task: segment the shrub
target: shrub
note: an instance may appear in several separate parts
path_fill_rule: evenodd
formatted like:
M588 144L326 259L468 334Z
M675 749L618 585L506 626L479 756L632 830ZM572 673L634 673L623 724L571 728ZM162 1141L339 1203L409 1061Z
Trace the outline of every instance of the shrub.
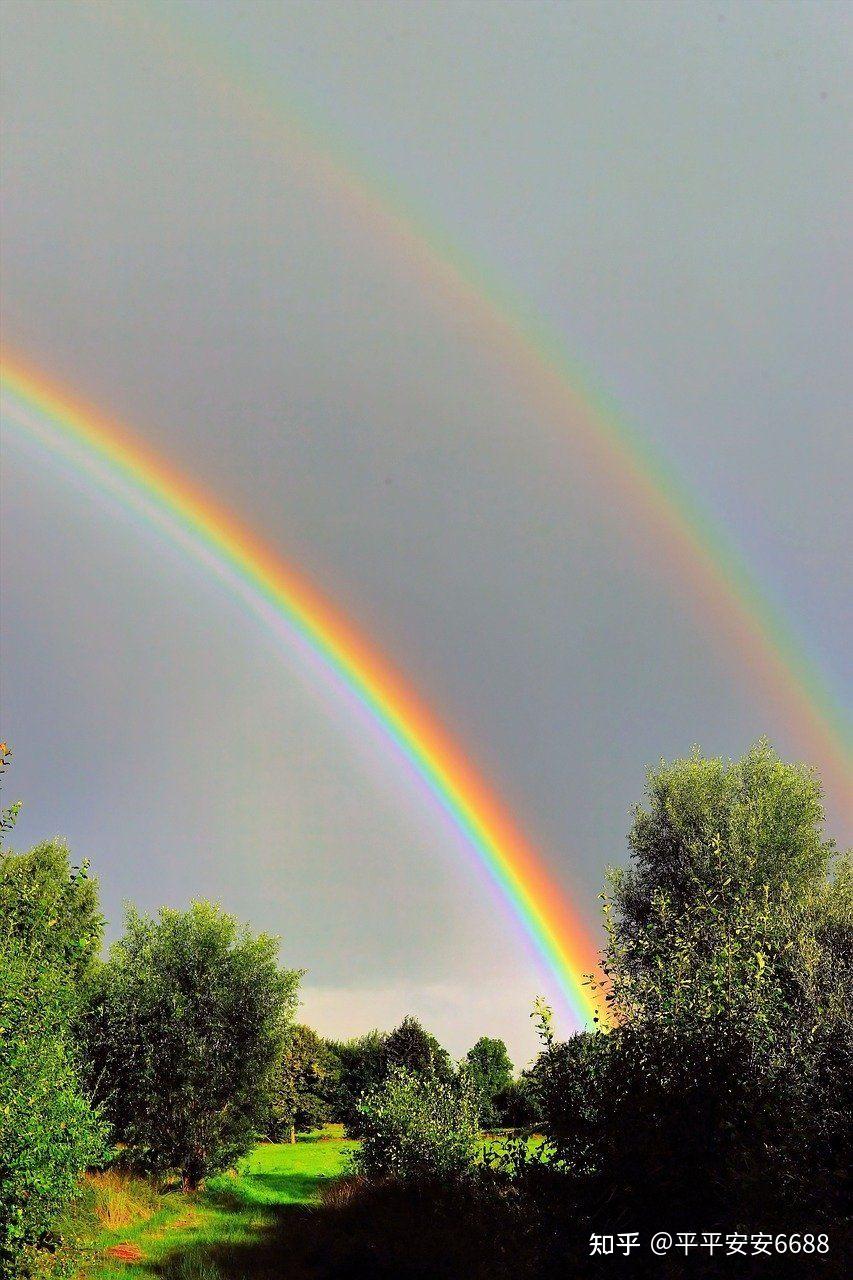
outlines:
M520 1079L512 1081L497 1093L494 1099L495 1108L502 1124L511 1128L526 1127L534 1124L541 1114L541 1110L537 1107L529 1086L527 1077L523 1075Z
M18 942L7 939L0 950L0 1235L0 1273L25 1275L33 1259L24 1260L29 1249L55 1246L54 1224L59 1214L76 1193L81 1170L102 1154L102 1128L83 1093L69 1031L72 1002L66 977L37 951L25 952Z
M66 846L52 841L20 856L0 851L0 1274L24 1276L40 1271L45 1258L38 1251L57 1246L55 1222L77 1191L80 1172L102 1152L102 1129L82 1090L72 1035L72 1021L76 1008L76 983L89 964L100 935L96 886L70 867ZM13 827L19 805L0 811L0 840ZM11 752L0 743L0 776L5 771Z
M449 1081L433 1075L419 1075L400 1067L393 1067L383 1083L366 1094L360 1105L362 1144L355 1157L354 1169L366 1178L375 1180L392 1177L408 1183L426 1183L457 1180L471 1172L475 1161L479 1131L475 1090L465 1073Z
M117 1141L124 1145L123 1157L133 1169L159 1172L177 1168L186 1189L194 1189L206 1175L224 1170L248 1150L267 1115L269 1082L295 1003L299 974L278 969L276 939L239 930L236 920L211 904L197 903L185 912L163 909L156 920L128 910L126 936L111 949L110 956L92 981L83 1027L92 1077Z

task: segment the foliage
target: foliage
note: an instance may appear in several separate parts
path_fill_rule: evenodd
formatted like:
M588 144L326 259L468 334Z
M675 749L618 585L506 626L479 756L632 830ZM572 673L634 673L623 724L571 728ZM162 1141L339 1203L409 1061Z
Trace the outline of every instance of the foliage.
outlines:
M382 1047L381 1064L383 1077L396 1068L401 1068L410 1073L438 1077L444 1080L450 1080L453 1074L453 1066L449 1055L432 1034L425 1030L418 1020L411 1015L407 1015L399 1025L387 1036Z
M91 967L100 947L103 923L99 910L97 882L89 877L87 863L77 867L71 865L69 852L63 840L54 839L41 843L25 853L3 855L0 859L0 914L6 936L18 939L24 951L39 949L43 962L55 965L65 972L75 988Z
M479 1101L480 1120L484 1127L496 1126L505 1123L505 1110L513 1080L513 1067L504 1040L482 1036L466 1054L465 1062Z
M80 881L70 869L64 846L54 843L18 856L0 852L0 1272L25 1275L39 1265L37 1249L56 1246L55 1220L75 1194L81 1170L102 1152L101 1127L81 1089L70 1025L75 1008L75 983L100 929L96 892L90 882ZM12 829L19 805L0 814L0 835ZM0 745L0 773L6 767L10 754L4 744Z
M619 1203L635 1222L661 1222L662 1206L672 1222L701 1214L707 1222L736 1214L770 1222L787 1211L830 1213L840 1209L851 1109L851 1023L841 991L850 973L853 908L849 862L832 876L833 845L823 837L820 786L809 770L782 762L765 742L735 763L692 757L650 772L646 807L638 807L629 839L634 863L628 870L611 873L605 903L604 997L612 1008L613 1029L575 1037L564 1046L547 1043L538 1072L541 1096L564 1162L595 1196Z
M258 1125L265 1119L269 1078L278 1058L295 1003L299 974L278 969L276 939L239 930L236 920L212 904L194 903L188 911L163 909L155 920L128 908L125 937L111 948L109 959L92 979L83 1027L93 1081L126 1160L134 1169L157 1171L179 1169L184 1185L192 1189L207 1175L224 1169L249 1149Z
M494 1107L501 1125L516 1128L530 1126L537 1121L541 1113L536 1104L535 1094L531 1090L527 1073L522 1073L520 1078L512 1080L494 1096Z
M379 1030L373 1030L360 1036L344 1042L327 1042L327 1050L336 1063L334 1087L330 1089L330 1110L335 1119L345 1124L352 1133L357 1133L359 1121L359 1103L363 1094L381 1082L384 1074L384 1048L387 1035Z
M267 1125L268 1136L275 1142L294 1136L296 1131L305 1132L319 1128L328 1121L330 1108L329 1093L334 1087L336 1058L323 1039L310 1027L298 1024L289 1030L271 1078L269 1117Z
M56 1216L75 1194L80 1172L102 1153L101 1128L81 1088L69 1026L73 1004L66 975L37 951L25 951L19 940L6 938L0 946L0 1221L0 1272L5 1264L13 1273L22 1250L27 1246L51 1246Z
M415 1017L409 1015L390 1033L375 1030L346 1042L333 1042L327 1046L337 1061L336 1084L330 1091L331 1111L337 1119L344 1123L352 1136L360 1136L362 1120L361 1101L364 1095L385 1080L393 1069L401 1068L412 1073L438 1077L447 1081L453 1078L453 1065L449 1055Z
M472 1172L476 1153L479 1128L476 1092L466 1072L451 1080L426 1073L417 1074L401 1066L393 1066L384 1081L365 1096L360 1104L362 1144L353 1161L356 1171L370 1179L395 1178L407 1183L431 1183L457 1180Z
M612 1044L601 1033L584 1031L576 1033L565 1042L558 1042L547 1036L540 1020L540 1032L543 1036L543 1051L525 1077L526 1095L529 1104L537 1117L547 1117L549 1134L556 1139L572 1138L572 1156L575 1169L581 1171L590 1168L585 1162L586 1147L601 1118L601 1104L599 1093L601 1087L599 1055Z

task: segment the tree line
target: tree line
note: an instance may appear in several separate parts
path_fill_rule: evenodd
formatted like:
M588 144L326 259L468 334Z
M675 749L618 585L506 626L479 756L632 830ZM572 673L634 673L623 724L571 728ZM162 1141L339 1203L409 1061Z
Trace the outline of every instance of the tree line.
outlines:
M388 1274L407 1275L399 1250L413 1245L420 1214L424 1252L413 1274L473 1274L471 1257L491 1276L545 1276L588 1273L591 1263L575 1249L585 1231L704 1228L842 1226L849 1217L853 1109L853 867L825 834L821 787L813 769L785 762L763 741L736 762L694 755L652 769L629 831L630 865L609 871L603 898L604 944L596 1024L562 1042L555 1039L547 1006L535 1011L543 1047L532 1069L515 1078L503 1043L483 1036L456 1065L434 1037L411 1016L389 1033L373 1031L345 1043L329 1041L296 1021L300 972L281 968L276 939L244 929L221 908L203 902L150 917L129 909L122 938L103 956L96 882L57 840L0 861L0 1264L26 1275L27 1258L54 1241L56 1220L84 1168L115 1159L159 1177L175 1173L188 1189L230 1164L261 1136L280 1139L335 1118L362 1139L354 1167L367 1190L352 1211L352 1231L393 1219L392 1202L408 1226L370 1241L371 1257L386 1249ZM541 1139L513 1138L484 1148L479 1131L500 1124L535 1124ZM4 834L14 824L14 807L1 818Z
M217 905L197 901L184 911L165 908L153 917L127 907L122 937L101 957L104 927L96 881L85 863L75 867L65 843L55 838L22 853L0 852L0 1261L18 1266L55 1241L55 1223L84 1169L117 1162L138 1173L178 1176L185 1191L197 1188L204 1178L228 1168L260 1138L282 1141L335 1120L360 1133L360 1100L397 1070L447 1082L461 1071L469 1078L484 1123L500 1124L524 1111L524 1084L515 1080L504 1042L482 1036L460 1065L412 1015L390 1032L374 1030L346 1042L330 1041L296 1020L301 971L281 967L278 938L250 931ZM12 832L18 805L3 811L1 833ZM0 773L10 761L5 745L0 752Z

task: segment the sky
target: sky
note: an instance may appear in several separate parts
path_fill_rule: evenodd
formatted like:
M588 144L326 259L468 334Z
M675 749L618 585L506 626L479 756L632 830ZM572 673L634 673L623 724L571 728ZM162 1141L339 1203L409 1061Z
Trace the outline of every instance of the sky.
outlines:
M736 757L763 733L790 759L808 756L799 727L700 608L695 591L616 487L602 480L580 435L547 414L531 388L509 376L499 344L325 177L330 157L392 191L425 225L524 302L731 538L820 671L837 704L850 706L850 363L847 355L850 15L840 3L266 3L6 2L2 7L2 343L79 398L116 418L216 497L315 583L401 669L504 801L590 929L597 930L604 867L626 861L626 834L650 764L692 749ZM305 971L301 1017L339 1037L417 1013L457 1056L481 1034L503 1035L518 1066L533 1056L532 999L555 988L459 836L317 670L247 617L200 568L61 468L8 435L2 445L2 727L16 754L7 792L26 801L15 838L20 847L59 832L98 875L112 937L125 899L151 910L205 896L280 938L283 961ZM826 795L832 834L847 840L837 784ZM270 115L246 109L247 94L278 104Z

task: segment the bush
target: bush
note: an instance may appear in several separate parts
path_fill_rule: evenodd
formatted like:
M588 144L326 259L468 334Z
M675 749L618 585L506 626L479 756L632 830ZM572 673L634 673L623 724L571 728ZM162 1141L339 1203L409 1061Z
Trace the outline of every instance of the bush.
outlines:
M494 1105L502 1125L512 1128L521 1128L530 1126L538 1120L542 1111L536 1106L534 1097L531 1092L527 1078L524 1074L520 1079L511 1081L494 1097Z
M299 974L278 969L276 939L239 930L236 920L210 904L197 903L185 912L163 909L156 920L128 910L126 936L111 949L110 957L92 981L83 1027L92 1079L128 1166L140 1171L179 1170L185 1189L195 1189L207 1175L223 1171L248 1150L266 1118L270 1079L294 1008Z
M0 851L0 1274L26 1276L40 1271L45 1258L39 1251L57 1247L56 1219L76 1193L81 1171L102 1153L102 1128L82 1090L72 1034L78 981L89 965L100 936L96 886L80 871L70 868L66 847L54 840L20 856ZM0 812L0 840L13 828L19 804ZM5 771L11 755L5 743L0 745L0 776Z
M392 1177L407 1183L432 1183L458 1180L471 1172L476 1156L479 1130L475 1090L465 1074L449 1081L433 1075L416 1074L400 1067L393 1067L383 1083L366 1094L360 1105L362 1144L355 1157L354 1169L366 1178L376 1180Z
M30 1264L24 1261L28 1250L55 1246L54 1224L59 1214L76 1193L81 1171L102 1154L102 1128L83 1093L69 1031L72 1002L65 975L35 951L24 951L18 942L7 939L0 950L0 1185L0 1273L25 1275Z

